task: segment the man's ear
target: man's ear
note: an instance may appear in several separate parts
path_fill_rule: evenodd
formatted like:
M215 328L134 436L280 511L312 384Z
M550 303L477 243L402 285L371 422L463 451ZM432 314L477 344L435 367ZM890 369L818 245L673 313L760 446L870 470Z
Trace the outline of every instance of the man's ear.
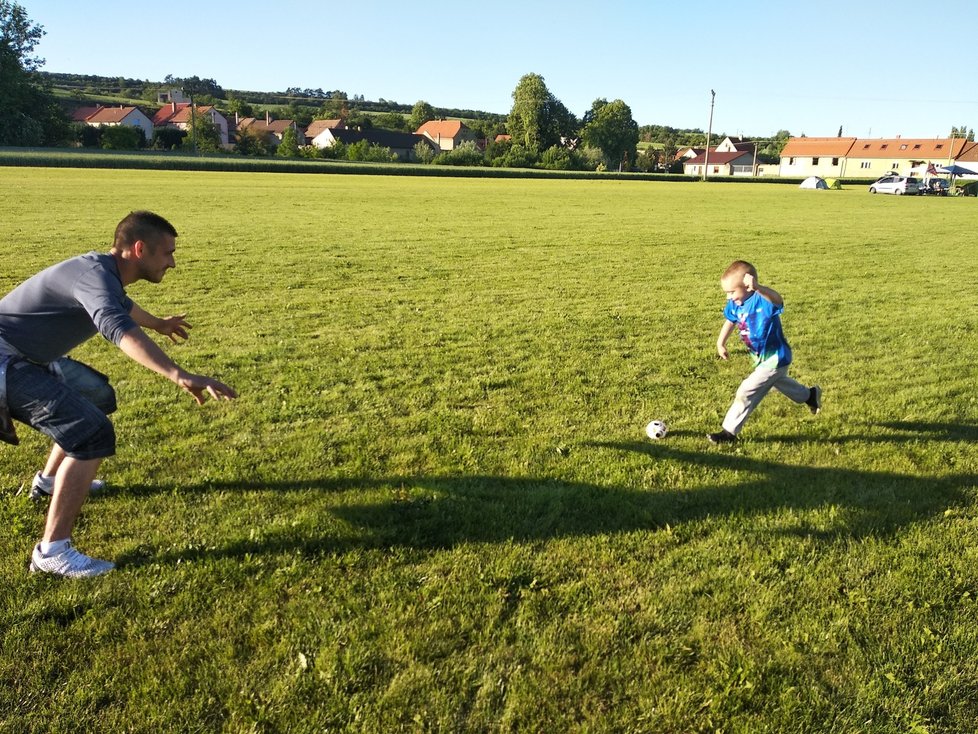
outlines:
M143 240L136 240L132 246L132 250L137 259L141 258L144 253L146 245Z

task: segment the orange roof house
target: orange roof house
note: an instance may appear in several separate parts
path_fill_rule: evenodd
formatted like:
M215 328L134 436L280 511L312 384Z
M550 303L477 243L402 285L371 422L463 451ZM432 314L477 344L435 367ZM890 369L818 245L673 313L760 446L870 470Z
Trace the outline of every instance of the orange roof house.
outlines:
M170 126L185 130L189 128L191 122L192 114L190 103L171 102L158 110L151 120L156 128ZM195 114L208 116L219 132L222 146L229 146L228 124L227 120L215 107L208 105L197 105Z
M905 175L917 175L931 164L938 166L957 160L970 144L961 139L941 138L887 138L871 139L834 137L836 138L790 138L781 152L780 176L791 177L823 176L877 178L892 171Z
M857 138L851 137L803 137L801 138L790 138L782 150L781 157L845 157Z
M445 151L452 150L465 142L475 142L476 134L459 120L433 120L423 124L416 130L416 134L423 135L436 144L440 150Z
M150 118L138 108L133 106L127 106L111 107L98 105L94 107L82 107L75 110L71 116L73 121L79 122L96 127L104 127L124 126L137 128L143 132L144 139L148 142L153 138L154 126Z

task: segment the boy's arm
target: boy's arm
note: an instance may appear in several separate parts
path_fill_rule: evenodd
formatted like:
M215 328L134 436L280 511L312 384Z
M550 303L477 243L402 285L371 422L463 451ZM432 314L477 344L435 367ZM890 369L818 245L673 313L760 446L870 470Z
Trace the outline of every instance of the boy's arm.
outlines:
M766 286L761 285L756 282L756 278L750 273L746 273L744 277L744 285L749 292L756 292L770 302L777 306L783 306L784 302L782 296L776 291Z
M725 319L720 331L716 346L720 358L726 360L728 357L728 352L725 346L727 340L736 327L735 323Z

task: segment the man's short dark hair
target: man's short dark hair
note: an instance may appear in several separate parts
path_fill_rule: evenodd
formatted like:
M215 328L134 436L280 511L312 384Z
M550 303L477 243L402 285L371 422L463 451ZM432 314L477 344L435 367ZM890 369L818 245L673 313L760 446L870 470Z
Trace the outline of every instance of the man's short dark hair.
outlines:
M129 247L139 240L155 244L160 235L178 236L174 227L164 218L152 212L146 211L133 211L120 221L115 231L113 247L117 249Z

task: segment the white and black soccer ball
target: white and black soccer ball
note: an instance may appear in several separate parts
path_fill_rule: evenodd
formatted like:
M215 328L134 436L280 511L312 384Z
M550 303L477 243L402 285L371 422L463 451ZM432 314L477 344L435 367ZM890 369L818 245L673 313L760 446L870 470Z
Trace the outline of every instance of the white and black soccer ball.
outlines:
M659 440L665 437L668 432L668 427L665 422L658 420L652 420L646 427L646 433L650 439Z

